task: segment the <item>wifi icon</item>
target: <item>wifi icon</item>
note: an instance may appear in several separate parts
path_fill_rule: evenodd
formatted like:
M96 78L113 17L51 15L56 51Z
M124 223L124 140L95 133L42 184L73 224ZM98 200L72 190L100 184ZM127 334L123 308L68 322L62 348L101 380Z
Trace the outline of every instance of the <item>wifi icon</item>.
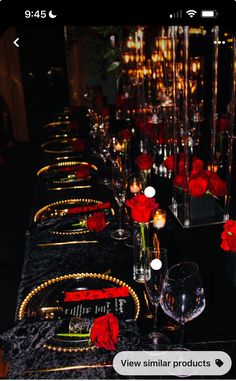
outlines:
M187 10L186 13L190 18L193 18L197 13L197 11L195 10Z

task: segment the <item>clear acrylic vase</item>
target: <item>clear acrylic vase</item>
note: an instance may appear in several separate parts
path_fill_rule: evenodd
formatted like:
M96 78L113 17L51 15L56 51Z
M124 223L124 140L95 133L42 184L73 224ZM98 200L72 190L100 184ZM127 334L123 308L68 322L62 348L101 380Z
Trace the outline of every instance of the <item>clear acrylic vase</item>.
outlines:
M149 246L149 222L147 223L141 223L135 222L133 228L133 278L136 282L140 283L144 283L144 261L146 248Z

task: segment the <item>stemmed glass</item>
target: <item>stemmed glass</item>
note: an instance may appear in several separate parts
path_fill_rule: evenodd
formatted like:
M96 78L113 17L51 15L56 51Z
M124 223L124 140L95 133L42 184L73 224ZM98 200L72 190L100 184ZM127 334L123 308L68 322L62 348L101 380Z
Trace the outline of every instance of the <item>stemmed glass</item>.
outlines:
M123 210L123 208L125 200L127 187L127 180L125 176L120 171L120 167L114 165L113 170L113 177L111 183L111 187L113 191L114 196L118 206L118 229L115 230L111 232L111 237L118 240L123 240L129 238L130 234L126 229L122 228Z
M109 119L110 118L106 117L99 116L98 129L97 128L98 138L98 148L99 152L96 154L103 160L104 166L104 176L103 178L99 180L99 183L103 185L109 186L111 182L109 178L107 178L107 171L108 161L110 154L110 150L109 152L110 147L109 126Z
M198 265L194 262L183 262L173 266L168 271L163 286L160 301L161 306L165 313L179 323L181 328L180 333L180 344L170 349L173 350L179 350L183 351L189 349L183 348L184 328L185 323L195 318L201 314L205 307L205 300L204 291Z
M153 248L147 248L145 253L144 266L144 277L145 287L150 300L153 305L155 310L154 317L153 331L147 335L143 337L142 342L142 346L144 350L159 350L166 349L170 346L170 342L168 338L163 334L158 331L158 310L162 287L167 270L167 250L162 248L157 250Z

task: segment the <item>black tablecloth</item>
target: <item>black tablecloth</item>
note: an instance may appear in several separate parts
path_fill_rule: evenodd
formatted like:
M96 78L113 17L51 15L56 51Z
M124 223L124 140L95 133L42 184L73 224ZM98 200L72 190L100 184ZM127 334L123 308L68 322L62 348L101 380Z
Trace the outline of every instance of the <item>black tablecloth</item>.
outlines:
M111 361L116 352L99 349L90 352L73 354L53 352L42 348L42 344L53 335L58 322L47 322L40 321L30 322L25 319L19 323L18 316L20 305L29 292L46 280L66 274L83 272L108 273L128 283L137 293L140 298L141 306L141 312L138 321L122 321L121 338L117 350L140 350L141 346L139 338L151 328L151 320L145 317L146 308L143 297L143 285L137 284L132 280L132 248L126 246L125 241L115 241L110 236L111 230L115 228L116 223L113 219L108 227L102 234L90 233L89 238L100 241L96 244L86 245L47 247L36 247L39 242L57 242L65 239L51 234L49 225L33 223L33 214L43 205L62 199L93 197L105 202L110 200L115 207L115 202L110 189L98 184L98 177L89 189L66 190L60 191L48 191L48 182L38 177L35 189L35 201L27 234L27 246L18 297L15 328L1 336L1 340L6 356L10 361L9 378L82 378L87 379L102 378L122 378L111 368L86 369L82 370L46 373L23 373L27 369L35 369L59 367L77 364L95 363ZM167 248L169 266L184 260L193 260L198 263L202 274L206 297L206 308L199 317L186 325L185 332L185 343L189 348L199 350L224 350L232 357L233 365L231 370L224 378L235 378L236 352L236 291L228 281L224 269L225 254L220 249L220 236L222 229L222 224L187 229L183 229L168 209L171 198L171 184L170 180L153 176L153 184L157 191L156 198L162 208L167 210L167 225L159 234L161 245ZM173 343L178 342L179 331L167 331L169 321L160 309L160 325ZM78 236L70 236L69 240L76 240ZM74 219L71 215L67 220Z

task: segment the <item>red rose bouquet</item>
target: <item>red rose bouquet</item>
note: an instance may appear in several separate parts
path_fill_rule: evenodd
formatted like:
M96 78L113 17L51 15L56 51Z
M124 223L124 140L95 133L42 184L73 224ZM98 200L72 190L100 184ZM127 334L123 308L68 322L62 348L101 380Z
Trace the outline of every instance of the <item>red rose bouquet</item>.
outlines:
M225 196L226 192L226 182L220 178L217 174L210 171L204 169L204 164L202 160L194 156L192 163L191 172L190 170L189 186L188 190L190 195L193 197L200 197L206 194L210 194L215 197ZM184 160L181 155L178 165L178 172L173 181L175 186L181 188L185 191L187 191L187 187L186 180L184 172Z
M224 227L223 231L221 235L221 248L226 251L229 251L236 252L236 221L232 220L228 220L224 225Z
M111 313L108 314L97 318L94 321L90 331L90 339L93 344L97 347L102 348L104 348L108 350L116 350L115 346L118 342L119 328L119 323L117 317L115 316Z
M154 209L155 209L159 206L158 205L155 200L155 198L149 198L144 195L145 194L140 194L140 193L128 200L126 200L126 204L131 210L131 215L132 219L136 222L142 223L146 223L150 221L151 215Z
M149 198L144 195L139 193L139 194L128 200L126 200L126 204L131 210L131 216L134 222L139 224L141 235L141 245L142 249L145 249L147 245L146 241L147 241L146 235L147 237L148 233L147 230L152 214L152 213L158 206L158 205L155 200L155 198Z

